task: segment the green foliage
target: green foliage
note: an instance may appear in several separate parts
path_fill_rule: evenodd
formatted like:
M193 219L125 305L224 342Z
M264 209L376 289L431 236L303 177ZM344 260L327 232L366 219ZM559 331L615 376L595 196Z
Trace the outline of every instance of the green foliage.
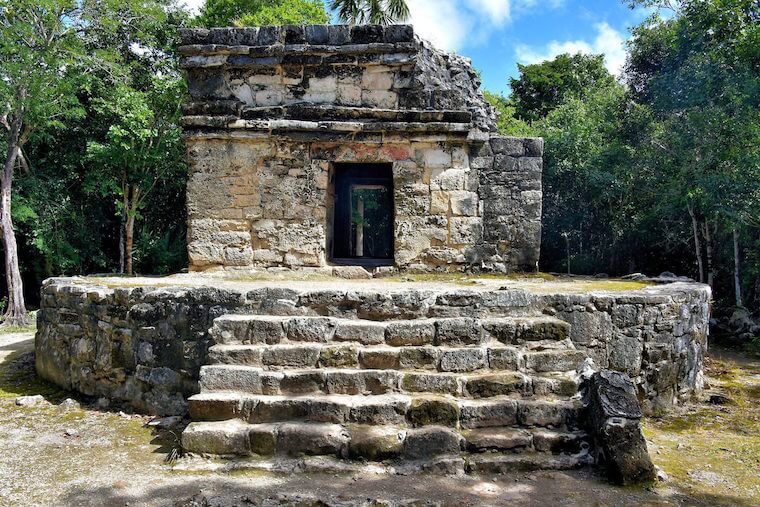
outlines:
M299 24L324 24L329 22L329 18L322 0L207 0L200 14L196 20L196 24L207 27L230 26L253 26Z
M583 99L591 90L609 85L615 80L605 67L602 55L585 55L580 53L575 55L563 54L550 61L529 65L518 65L521 77L510 79L511 97L517 118L530 122L543 118L550 111L566 101L574 98Z
M574 272L607 272L615 274L639 270L651 273L668 270L699 277L695 264L695 238L688 210L692 210L706 270L715 274L715 295L721 302L732 303L734 258L731 237L733 230L739 231L742 286L749 301L760 302L760 260L756 253L760 240L760 28L760 6L751 0L686 0L675 2L636 1L631 4L672 8L674 15L665 20L655 15L634 29L625 74L627 90L615 82L603 68L600 57L559 57L553 61L521 68L521 77L512 81L515 116L534 122L532 126L545 140L543 269L565 270L565 234L570 243L570 264ZM712 253L711 265L707 255L708 245Z
M404 21L409 18L409 9L405 0L332 0L330 6L333 11L337 12L339 19L345 23L354 24L378 24L387 25Z
M88 30L78 33L75 43L88 53L76 59L70 69L74 78L68 100L75 104L77 115L56 123L48 123L31 135L26 150L33 168L18 179L13 210L20 239L20 256L31 295L36 296L36 284L44 278L56 274L114 271L118 268L118 232L120 225L122 169L128 166L129 182L148 191L136 211L146 224L137 226L135 250L137 264L144 272L177 271L186 265L184 249L184 147L177 122L185 91L174 52L178 39L177 28L187 22L188 14L171 8L167 2L115 2L120 10L106 16L101 2L97 2L105 24L88 21ZM160 241L168 250L159 256ZM160 213L145 208L161 205ZM180 211L167 213L166 208ZM156 258L156 268L150 264Z
M516 109L511 98L504 97L503 95L498 95L485 90L484 95L486 99L496 110L498 114L497 128L500 134L511 136L529 136L533 135L533 130L528 123L516 117Z

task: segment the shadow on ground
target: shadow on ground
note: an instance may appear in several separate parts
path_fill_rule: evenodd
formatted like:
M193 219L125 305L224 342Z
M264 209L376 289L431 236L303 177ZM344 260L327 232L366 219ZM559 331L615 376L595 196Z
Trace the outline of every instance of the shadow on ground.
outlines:
M72 395L36 377L30 333L13 340L0 339L0 455L0 505L73 505L207 506L259 505L324 506L438 505L455 506L518 505L613 505L618 506L661 505L756 505L752 491L728 488L724 483L706 487L700 480L724 480L724 475L703 474L691 479L687 472L701 469L700 457L686 447L678 451L667 439L693 436L677 428L667 429L672 420L655 421L654 445L668 450L668 462L683 467L685 475L668 470L673 480L652 490L641 488L620 488L609 484L593 470L522 473L481 477L404 476L304 474L280 475L257 472L220 473L178 471L163 461L176 444L177 432L157 431L144 425L150 418L121 413L115 408L105 411L92 409L88 399L78 398L78 403L63 402ZM16 396L44 395L45 401L33 406L16 406ZM745 449L730 444L737 432L726 430L727 448L746 461ZM758 468L748 461L745 467L751 471ZM729 475L726 480L739 481Z

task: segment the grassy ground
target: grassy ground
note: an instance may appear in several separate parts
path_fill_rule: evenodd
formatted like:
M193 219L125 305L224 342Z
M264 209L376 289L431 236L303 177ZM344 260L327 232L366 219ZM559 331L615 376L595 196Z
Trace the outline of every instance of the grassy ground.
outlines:
M760 457L757 398L760 387L760 365L726 353L713 353L708 368L712 385L736 401L734 405L718 406L700 404L672 417L647 421L645 427L655 461L671 476L669 481L652 487L620 488L609 484L594 471L516 473L498 476L467 477L407 476L361 476L250 474L226 474L218 472L182 472L164 461L177 441L170 430L156 430L147 426L148 417L95 409L87 399L78 398L79 405L70 406L66 399L73 396L39 379L33 371L32 334L0 334L0 505L143 505L147 506L234 505L437 505L470 506L505 505L615 505L755 505L759 504L757 471ZM37 406L16 406L16 397L41 394L46 400Z
M652 444L650 449L653 459L681 489L689 493L706 497L715 496L715 503L734 505L760 505L760 398L760 360L754 360L730 351L717 349L712 351L706 362L710 393L727 397L728 404L720 405L705 403L691 405L688 409L661 419L647 421L644 427L645 436Z

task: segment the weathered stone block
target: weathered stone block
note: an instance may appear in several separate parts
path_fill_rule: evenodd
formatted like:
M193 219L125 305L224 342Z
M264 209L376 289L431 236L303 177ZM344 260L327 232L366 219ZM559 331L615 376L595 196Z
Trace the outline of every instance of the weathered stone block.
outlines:
M487 429L479 429L467 430L463 432L463 436L466 442L466 448L472 452L497 451L515 451L530 447L533 439L531 433L525 430L502 428L489 428Z
M511 426L517 423L517 400L500 400L498 401L475 401L461 402L460 407L461 412L460 423L462 428L487 428L501 426Z
M471 318L455 318L453 319L443 319L436 321L435 326L436 331L435 340L435 345L467 345L480 344L483 339L483 331L478 320Z
M413 399L406 415L407 420L412 426L416 427L432 425L438 425L452 427L456 427L458 423L460 415L459 405L452 400L445 398L429 397L431 398L417 398Z
M334 455L339 457L346 456L348 452L349 435L342 426L335 424L301 424L287 423L279 426L277 434L277 447L280 452L293 455L305 454L318 455Z
M399 430L393 427L351 427L350 434L349 455L354 458L366 459L373 461L380 461L395 458L402 454L404 447L405 432Z
M401 386L402 390L410 392L420 392L446 394L456 395L460 394L460 389L457 375L452 375L414 372L402 374Z
M415 430L410 430L407 434L404 444L404 453L406 457L414 459L428 458L440 454L451 454L458 453L462 446L462 441L460 435L456 432L445 428L437 427L428 427Z
M465 372L474 371L485 367L486 363L486 354L484 350L479 348L463 348L459 349L442 349L440 353L440 358L439 367L440 371L449 372Z
M331 346L323 347L320 352L319 365L322 367L357 367L359 363L358 359L359 353L359 349L357 346L348 345L344 346Z
M335 331L336 325L332 319L315 317L313 318L293 318L288 323L288 338L293 341L314 342L327 342L331 340Z
M408 346L412 345L416 346L421 345L432 344L434 340L436 331L433 321L409 321L407 322L393 322L388 324L385 331L385 340L387 344L394 346Z
M432 347L404 347L399 350L399 366L404 369L436 369L439 361L440 353L440 349Z
M358 359L362 368L373 369L396 369L400 366L398 349L365 349L360 351Z
M466 389L470 396L477 398L483 398L514 394L529 394L531 386L530 379L521 373L515 372L509 372L507 373L491 374L472 377L467 380L466 385Z

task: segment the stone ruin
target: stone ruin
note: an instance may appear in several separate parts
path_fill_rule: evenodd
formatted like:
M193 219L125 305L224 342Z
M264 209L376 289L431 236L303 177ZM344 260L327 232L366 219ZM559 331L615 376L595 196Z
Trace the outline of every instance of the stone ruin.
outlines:
M273 471L487 473L605 465L611 479L621 483L648 481L655 475L638 422L643 414L664 413L701 391L709 318L710 288L685 281L635 290L578 292L571 287L512 282L503 277L480 277L475 284L383 280L383 270L490 271L535 270L540 240L542 140L499 137L494 134L495 113L479 93L477 77L465 59L435 51L405 26L288 26L185 31L181 49L192 98L184 118L190 166L188 197L190 270L194 271L298 268L287 276L270 278L187 275L160 279L57 278L44 283L35 344L37 373L64 388L125 403L144 413L190 416L181 443L186 454L236 457L235 466ZM339 272L358 266L375 269L376 280L297 277L315 271Z
M496 113L479 91L479 78L466 58L439 52L415 36L411 26L334 26L198 29L184 32L181 50L191 98L182 121L186 134L190 172L188 187L188 247L191 270L262 267L321 268L332 265L394 266L406 271L531 271L537 268L541 231L541 205L542 139L502 137L496 134Z

